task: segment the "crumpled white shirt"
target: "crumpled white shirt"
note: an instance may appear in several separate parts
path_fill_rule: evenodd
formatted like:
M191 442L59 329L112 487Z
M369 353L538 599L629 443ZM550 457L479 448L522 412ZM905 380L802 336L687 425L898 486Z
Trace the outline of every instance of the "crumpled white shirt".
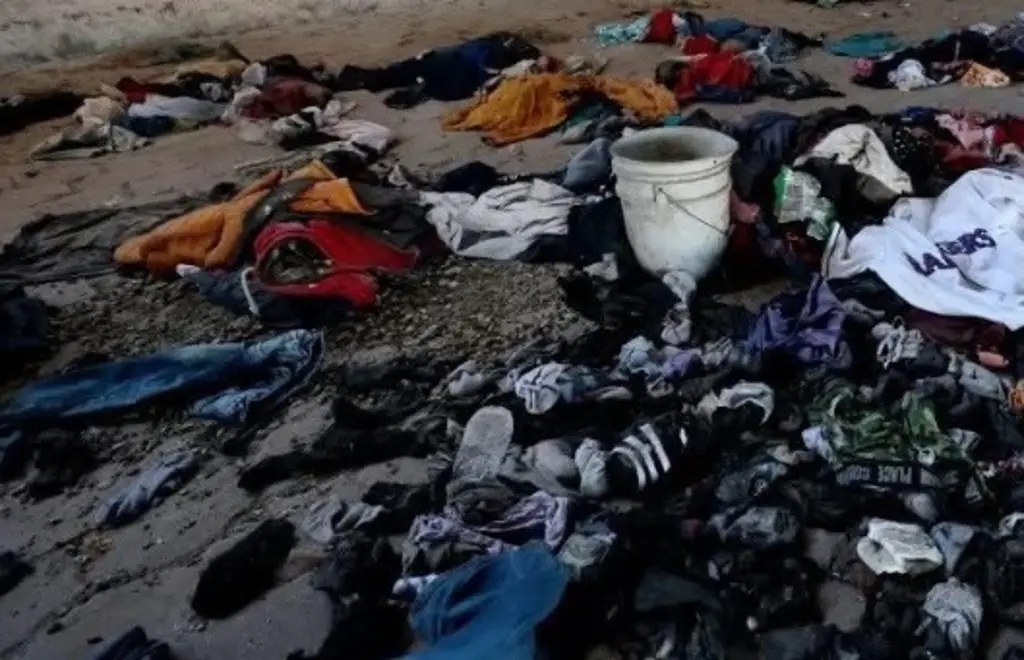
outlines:
M859 173L873 178L891 191L894 196L913 193L913 187L910 177L896 165L889 155L884 144L874 131L866 125L852 124L834 130L819 142L808 152L795 160L795 166L799 167L812 158L823 158L833 160L840 164L850 165Z
M423 192L421 202L431 207L425 217L435 228L442 241L455 253L465 257L498 260L515 260L525 253L541 237L547 235L565 235L568 230L568 217L572 208L581 202L580 198L560 186L538 179L493 188L477 198L465 193L443 193Z
M966 173L936 199L910 198L899 200L881 225L866 227L850 239L838 224L822 258L822 273L828 279L852 277L866 270L873 270L900 296L915 307L941 315L975 317L1006 325L1011 331L1024 327L1024 233L1024 177L1010 172L987 168Z

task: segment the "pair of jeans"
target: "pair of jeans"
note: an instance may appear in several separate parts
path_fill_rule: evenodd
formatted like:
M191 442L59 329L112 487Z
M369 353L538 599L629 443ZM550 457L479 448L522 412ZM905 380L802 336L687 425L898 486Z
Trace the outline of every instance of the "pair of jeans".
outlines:
M0 411L0 427L44 427L72 423L86 418L122 412L159 402L176 401L190 403L189 410L192 415L227 424L244 424L257 409L263 410L271 407L308 382L318 365L323 349L321 334L305 330L295 330L265 340L223 344L210 344L182 347L146 356L99 364L41 380L16 392Z

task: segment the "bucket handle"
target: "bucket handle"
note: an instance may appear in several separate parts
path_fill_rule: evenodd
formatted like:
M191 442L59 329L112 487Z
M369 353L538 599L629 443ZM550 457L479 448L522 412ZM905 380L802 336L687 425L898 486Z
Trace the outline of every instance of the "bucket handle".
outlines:
M652 184L652 201L657 202L658 194L660 192L667 202L677 209L693 219L725 237L728 237L729 233L710 223L701 218L685 207L684 204L669 194L664 187ZM728 182L717 190L700 197L702 198L710 197L719 194L730 187L730 182Z

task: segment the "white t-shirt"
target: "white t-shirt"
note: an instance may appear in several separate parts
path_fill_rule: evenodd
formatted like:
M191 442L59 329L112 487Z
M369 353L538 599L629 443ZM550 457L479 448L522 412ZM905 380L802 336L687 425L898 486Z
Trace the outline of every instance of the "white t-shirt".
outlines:
M838 225L828 243L822 263L823 275L828 279L849 277L868 270L874 271L899 295L913 306L941 315L976 317L1003 324L1013 330L1024 326L1024 177L1003 170L981 169L964 175L936 199L910 198L897 201L882 225L864 228L851 240Z

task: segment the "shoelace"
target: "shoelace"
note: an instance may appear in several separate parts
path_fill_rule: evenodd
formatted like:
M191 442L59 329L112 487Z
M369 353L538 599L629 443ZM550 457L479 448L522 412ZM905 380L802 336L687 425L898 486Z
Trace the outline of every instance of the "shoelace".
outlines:
M255 269L250 266L242 269L239 274L241 290L246 300L247 305L250 312L256 319L260 319L261 315L259 307L251 290L249 282L249 276Z

